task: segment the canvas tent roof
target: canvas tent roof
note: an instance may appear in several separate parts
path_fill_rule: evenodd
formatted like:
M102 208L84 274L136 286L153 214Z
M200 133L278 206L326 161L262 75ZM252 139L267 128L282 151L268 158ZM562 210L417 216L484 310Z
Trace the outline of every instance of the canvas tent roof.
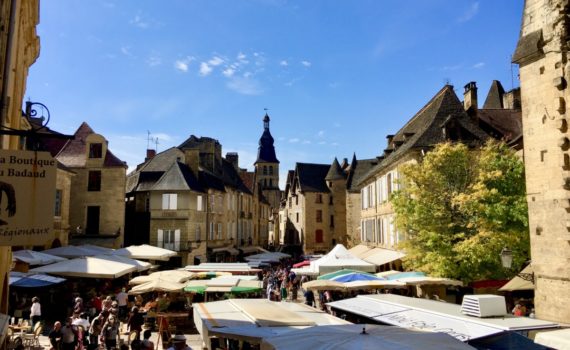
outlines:
M317 274L323 274L336 271L342 269L350 269L367 272L375 272L375 265L364 261L354 256L341 244L337 244L330 252L319 259L312 261L311 262L309 267L304 269L297 269L293 271L297 272L310 271L317 272Z
M499 318L479 318L462 314L460 305L453 304L436 301L389 294L378 294L374 295L361 295L355 298L341 300L326 304L332 307L366 317L382 323L408 328L412 327L427 330L447 330L447 333L462 341L467 341L511 330L516 331L551 328L559 326L555 323L524 317L517 317L507 314Z
M21 261L26 263L30 265L46 265L67 260L66 258L44 253L45 252L38 252L30 250L21 250L13 252L13 259Z
M498 290L500 291L508 291L531 290L535 290L534 282L526 280L518 276L516 276ZM528 266L524 268L521 272L521 274L532 274L533 270L532 265L528 265Z
M129 257L135 259L153 260L157 260L168 261L172 257L178 254L174 251L170 250L149 245L144 244L142 245L135 245L115 250L114 254L117 255Z
M188 271L182 270L165 270L163 271L154 272L148 275L137 276L129 281L129 285L137 285L147 283L152 281L159 280L177 283L182 283L187 281L194 277L194 273Z
M13 287L21 287L30 288L39 287L43 287L64 282L66 280L63 278L56 277L43 274L32 274L16 272L10 272L9 281L9 285Z
M39 273L46 273L64 276L94 278L116 278L137 270L134 265L127 264L94 257L87 257L83 258L78 258L36 268L30 270L30 272Z
M398 251L377 247L369 247L365 245L360 244L348 250L352 254L357 257L365 261L378 266L383 265L402 258L406 255L403 253Z
M132 265L136 267L136 271L140 272L143 271L149 270L152 266L150 263L134 259L129 258L124 256L112 255L99 255L95 257L98 258L113 261Z
M233 339L246 340L255 343L260 343L263 336L285 333L297 328L301 328L318 325L350 324L348 322L303 304L297 303L277 303L262 299L229 299L221 301L194 304L194 322L203 339L218 335Z
M261 345L261 350L278 350L293 349L303 343L303 348L317 350L341 349L346 350L369 349L444 349L473 349L472 347L463 343L444 333L431 333L394 327L369 324L348 324L344 325L323 326L313 327L293 331L287 334L269 337L265 337Z
M93 256L102 254L100 251L93 250L86 247L82 247L69 245L67 246L63 246L61 247L44 250L43 253L71 259L76 258Z
M154 292L158 291L163 292L181 292L184 287L184 284L166 280L157 279L141 284L137 285L130 290L129 290L128 294L134 295L135 294L142 294L150 292Z
M557 330L554 331L541 332L536 335L535 339L535 343L537 343L551 348L558 349L570 349L570 328L565 329Z
M252 267L246 263L202 263L198 265L189 265L183 268L184 270L189 271L195 272L210 271L219 271L239 273L249 273L251 274L256 273L261 270Z

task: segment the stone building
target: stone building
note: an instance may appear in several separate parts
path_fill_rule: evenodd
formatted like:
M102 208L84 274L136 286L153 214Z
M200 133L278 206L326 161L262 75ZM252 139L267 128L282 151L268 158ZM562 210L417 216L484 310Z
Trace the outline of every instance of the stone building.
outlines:
M537 318L566 323L570 323L570 243L570 139L568 132L567 104L570 99L570 91L568 87L570 69L568 35L570 9L567 1L561 0L546 1L542 0L526 0L525 3L519 40L512 60L519 65L522 104L522 119L524 135L524 151L532 266L534 271L535 293L534 301Z
M56 197L56 210L60 204L64 211L56 213L55 225L62 231L70 234L70 241L60 243L81 244L89 243L114 248L120 248L123 244L124 220L125 211L124 194L127 164L117 158L108 148L108 142L102 135L95 133L87 123L83 122L74 134L74 138L65 142L58 140L50 142L44 142L44 147L52 153L57 161L61 164L58 173ZM73 175L65 175L63 171L71 172ZM67 194L66 185L71 185ZM65 213L68 209L70 214Z
M140 244L145 243L173 250L179 252L178 265L191 264L208 261L229 261L236 260L240 249L244 252L256 251L256 246L266 240L269 214L269 203L262 198L254 174L238 167L239 159L237 153L229 153L222 158L222 146L217 140L207 137L197 137L192 135L178 147L174 147L155 155L153 151L148 152L146 161L138 166L136 171L128 175L126 191L127 205L126 240L127 244Z
M475 147L480 145L490 137L501 138L513 143L513 147L520 147L521 142L520 111L516 108L519 104L510 101L517 100L517 89L506 94L499 82L495 80L492 84L483 108L478 108L477 87L475 83L471 82L465 86L463 104L457 97L452 86L446 85L395 134L386 136L387 144L382 155L377 158L377 163L366 174L362 175L355 187L360 189L359 213L354 210L349 213L353 216L349 219L355 224L360 221L359 229L352 229L353 241L369 247L376 247L391 250L397 250L398 243L406 238L404 233L397 230L394 224L394 211L390 202L390 195L399 188L399 168L406 163L421 161L424 154L432 149L436 144L447 141L462 142ZM382 253L397 259L400 255L378 250ZM389 262L380 257L376 260ZM515 104L515 108L504 108L510 106Z
M299 245L305 254L326 253L338 243L347 244L347 210L352 210L352 199L350 191L353 182L361 172L356 170L365 169L370 160L357 161L355 155L350 167L346 159L340 164L336 158L331 165L304 163L297 163L294 171L289 171L286 187L279 215L280 219L280 244L287 246L292 245Z
M21 130L24 122L21 108L25 90L29 67L33 64L39 55L40 41L36 33L36 27L39 21L39 1L35 0L28 1L0 1L0 124L3 130L8 129ZM7 320L9 287L9 273L12 263L11 246L0 246L0 344L4 344L4 338L7 333ZM23 143L19 136L12 136L2 133L0 137L0 150L21 150Z

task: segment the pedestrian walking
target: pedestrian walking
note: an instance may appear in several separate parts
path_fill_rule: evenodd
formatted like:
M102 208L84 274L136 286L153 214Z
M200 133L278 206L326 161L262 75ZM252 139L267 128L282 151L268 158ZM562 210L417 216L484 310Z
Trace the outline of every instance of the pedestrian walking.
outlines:
M40 322L41 318L41 307L39 298L36 296L32 298L32 305L30 309L30 315L32 322L32 326L33 326L38 322Z

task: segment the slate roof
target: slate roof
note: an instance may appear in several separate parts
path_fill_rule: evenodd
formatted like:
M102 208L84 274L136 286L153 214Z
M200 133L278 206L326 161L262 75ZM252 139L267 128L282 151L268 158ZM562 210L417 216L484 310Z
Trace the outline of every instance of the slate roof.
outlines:
M87 123L83 122L75 133L74 135L74 139L68 140L58 153L57 152L56 158L68 167L72 168L75 167L84 167L86 163L87 157L86 143L85 141L88 136L95 133ZM117 157L108 149L107 150L103 164L106 167L127 167L126 163L122 161Z
M341 167L336 157L330 167L328 172L324 180L331 181L343 179L345 179L345 174L341 168Z
M505 90L499 81L493 80L482 109L500 109L504 108L503 101L503 95L505 94Z
M188 190L199 192L206 192L194 175L186 165L180 162L174 162L171 166L160 178L152 187L151 190L175 191Z
M352 161L348 170L348 175L347 179L346 186L348 192L356 193L360 191L357 185L368 172L373 168L378 165L380 161L376 158L370 159L365 159L357 160L354 154Z
M306 192L329 192L329 189L326 184L325 178L330 168L330 165L324 164L301 163L297 163L295 171L295 180L293 181L298 181L300 186L301 191Z
M477 111L477 116L480 121L490 126L501 134L503 139L507 142L509 142L517 138L522 135L522 113L520 110L502 109L482 109ZM483 125L481 126L485 129Z
M436 144L447 140L442 130L447 123L454 122L462 127L464 141L471 142L479 142L487 140L490 137L472 121L465 111L462 104L457 97L451 85L445 85L432 99L409 120L394 136L390 145L384 155L385 157L382 161L361 177L356 184L353 179L352 185L361 186L364 181L394 164L399 159L413 149L421 149L433 147Z
M159 171L163 172L169 169L173 162L179 161L184 159L184 153L179 149L175 147L170 148L157 154L151 159L140 165L138 170L148 172Z
M278 159L277 161L274 145L274 140L270 132L269 127L269 116L266 114L264 118L264 122L267 126L264 129L264 131L259 141L258 154L256 162L253 164L256 164L260 162L264 162L279 163Z

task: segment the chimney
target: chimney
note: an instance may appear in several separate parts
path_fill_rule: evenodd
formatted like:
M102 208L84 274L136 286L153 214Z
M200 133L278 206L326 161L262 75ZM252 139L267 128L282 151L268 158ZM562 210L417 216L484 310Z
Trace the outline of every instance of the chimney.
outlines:
M227 161L231 163L234 167L235 169L239 169L239 156L237 152L228 152L225 157Z
M394 135L390 135L392 134L386 136L387 141L387 145L389 149L391 146L392 140L393 142Z
M478 109L477 92L477 87L475 82L469 82L464 88L464 109L467 111L471 111L476 113L477 109Z
M152 149L147 149L146 151L146 155L145 162L146 162L154 158L156 154L156 150Z
M194 149L184 149L185 163L192 171L196 176L198 175L200 162L200 150L196 148Z

